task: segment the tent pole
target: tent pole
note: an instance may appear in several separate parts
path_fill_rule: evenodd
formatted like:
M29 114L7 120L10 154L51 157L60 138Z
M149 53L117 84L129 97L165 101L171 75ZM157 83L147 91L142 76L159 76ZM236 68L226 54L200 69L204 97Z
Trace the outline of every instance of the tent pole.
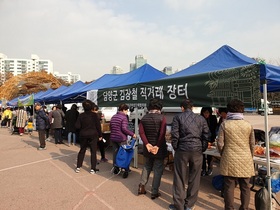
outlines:
M263 84L263 90L264 108L265 126L265 136L266 148L266 152L267 170L267 179L268 189L270 205L270 210L272 210L272 195L271 182L271 178L270 161L270 149L269 144L268 127L268 111L267 94L267 81L265 80Z
M134 111L135 111L135 132L136 136L139 136L138 123L138 108L137 105ZM134 150L134 167L137 168L138 168L138 146L136 146Z

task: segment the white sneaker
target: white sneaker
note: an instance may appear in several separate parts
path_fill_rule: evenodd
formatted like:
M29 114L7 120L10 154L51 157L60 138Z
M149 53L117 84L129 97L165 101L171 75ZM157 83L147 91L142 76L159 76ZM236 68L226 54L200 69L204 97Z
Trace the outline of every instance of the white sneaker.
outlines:
M76 168L75 172L78 173L80 172L80 168Z
M92 168L90 171L90 174L95 174L96 173Z

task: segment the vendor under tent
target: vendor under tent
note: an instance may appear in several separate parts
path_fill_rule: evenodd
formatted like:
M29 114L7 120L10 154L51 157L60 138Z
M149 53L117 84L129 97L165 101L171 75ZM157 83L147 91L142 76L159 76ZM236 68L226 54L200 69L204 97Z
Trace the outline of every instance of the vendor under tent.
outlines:
M157 97L162 99L165 107L178 107L181 101L186 98L192 99L196 106L226 107L229 100L236 99L243 101L246 108L258 108L260 105L260 91L263 91L263 96L265 108L265 115L264 119L265 123L266 145L267 174L268 180L268 191L270 194L270 204L271 202L270 160L269 149L267 105L267 92L273 92L280 91L280 67L271 65L261 64L231 48L227 46L224 46L200 62L178 73L163 79L140 83L133 85L129 85L98 90L92 92L88 92L87 98L97 101L99 106L116 106L122 103L126 103L131 106L145 105L150 98ZM133 165L137 167L137 156Z

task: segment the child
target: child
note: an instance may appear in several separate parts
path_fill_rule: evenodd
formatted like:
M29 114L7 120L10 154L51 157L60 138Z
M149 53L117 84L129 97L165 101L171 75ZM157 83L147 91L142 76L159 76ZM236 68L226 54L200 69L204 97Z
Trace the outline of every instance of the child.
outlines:
M27 124L28 134L31 135L32 135L33 127L33 121L31 117L30 117Z

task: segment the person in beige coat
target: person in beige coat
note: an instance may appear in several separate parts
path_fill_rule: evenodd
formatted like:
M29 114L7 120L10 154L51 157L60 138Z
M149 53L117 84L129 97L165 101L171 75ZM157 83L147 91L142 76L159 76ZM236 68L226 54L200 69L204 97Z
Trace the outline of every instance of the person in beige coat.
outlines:
M247 210L249 205L250 197L250 178L255 175L253 159L255 141L254 132L252 125L248 122L244 120L243 116L244 108L244 104L241 100L233 99L228 103L227 108L228 109L227 118L221 125L219 131L217 143L218 149L221 155L220 166L220 172L224 177L224 194L225 210L230 210L234 209L234 196L235 182L238 182L240 188L241 196L240 194L241 204L239 210Z

